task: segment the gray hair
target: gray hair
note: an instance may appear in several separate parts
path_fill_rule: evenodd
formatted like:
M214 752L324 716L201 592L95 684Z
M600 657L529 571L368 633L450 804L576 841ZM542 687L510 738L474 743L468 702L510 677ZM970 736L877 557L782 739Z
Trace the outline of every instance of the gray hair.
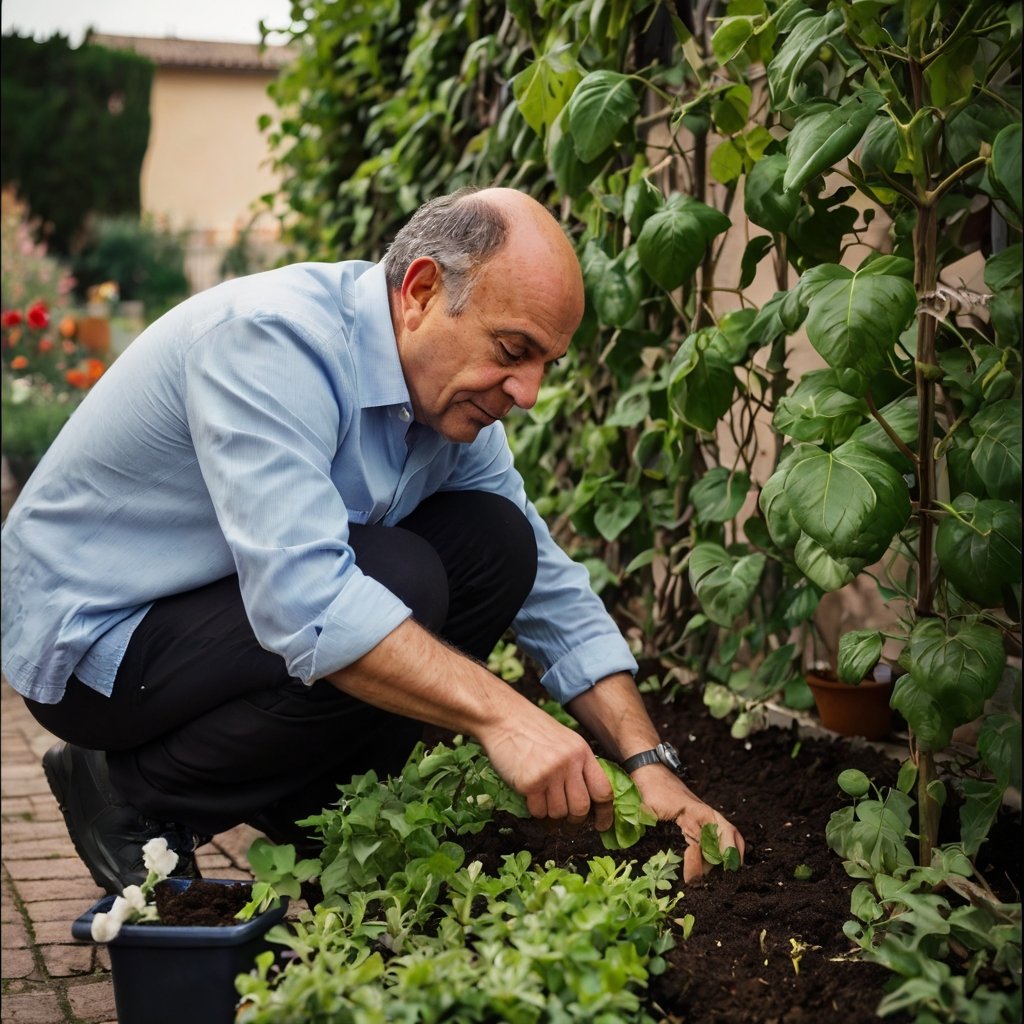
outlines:
M382 260L389 289L393 291L400 289L409 267L416 258L429 257L441 267L448 316L457 316L465 309L478 271L507 241L510 225L504 213L494 204L475 198L478 188L469 185L449 195L432 199L419 208L395 237Z

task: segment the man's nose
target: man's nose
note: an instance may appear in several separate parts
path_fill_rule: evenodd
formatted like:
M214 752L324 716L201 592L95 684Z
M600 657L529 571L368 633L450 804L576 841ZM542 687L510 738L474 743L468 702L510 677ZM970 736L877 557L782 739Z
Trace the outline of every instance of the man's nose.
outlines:
M530 409L535 405L543 378L543 367L536 369L529 367L521 367L514 373L507 377L504 383L504 391L511 398L515 405L523 409Z

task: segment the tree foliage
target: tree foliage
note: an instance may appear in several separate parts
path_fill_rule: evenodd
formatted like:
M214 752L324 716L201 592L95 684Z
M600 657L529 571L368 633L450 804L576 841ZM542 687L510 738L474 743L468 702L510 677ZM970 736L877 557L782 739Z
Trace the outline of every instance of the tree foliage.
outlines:
M153 67L149 61L134 54L111 50L87 43L73 50L60 34L42 42L16 35L5 35L0 42L0 178L4 186L13 185L41 223L43 239L55 252L66 256L73 250L89 214L140 214L139 179L150 131L149 106Z

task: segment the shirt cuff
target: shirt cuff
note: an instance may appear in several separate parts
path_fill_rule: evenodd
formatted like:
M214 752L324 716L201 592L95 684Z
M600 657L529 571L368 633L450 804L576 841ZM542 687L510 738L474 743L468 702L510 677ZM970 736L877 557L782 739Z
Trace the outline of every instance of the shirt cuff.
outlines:
M635 675L638 665L621 634L615 633L597 637L561 657L542 677L541 684L553 698L563 705L593 687L599 681L614 673L625 672Z
M390 633L412 615L412 611L389 590L376 580L357 572L352 575L339 596L327 611L319 638L308 664L308 671L292 672L309 685L353 663L374 648Z

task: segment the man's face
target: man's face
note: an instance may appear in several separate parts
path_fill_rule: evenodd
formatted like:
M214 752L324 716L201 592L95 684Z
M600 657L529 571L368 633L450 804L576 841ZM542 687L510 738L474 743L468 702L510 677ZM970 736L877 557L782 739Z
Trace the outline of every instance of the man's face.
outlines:
M398 332L401 359L417 422L427 425L451 442L472 442L482 428L504 417L514 406L527 409L535 403L547 366L563 356L582 315L583 299L578 265L569 246L553 248L534 238L518 239L514 236L481 270L463 312L455 318L447 313L447 296L438 266L430 259L417 260L410 266L400 300L404 314L403 329Z

